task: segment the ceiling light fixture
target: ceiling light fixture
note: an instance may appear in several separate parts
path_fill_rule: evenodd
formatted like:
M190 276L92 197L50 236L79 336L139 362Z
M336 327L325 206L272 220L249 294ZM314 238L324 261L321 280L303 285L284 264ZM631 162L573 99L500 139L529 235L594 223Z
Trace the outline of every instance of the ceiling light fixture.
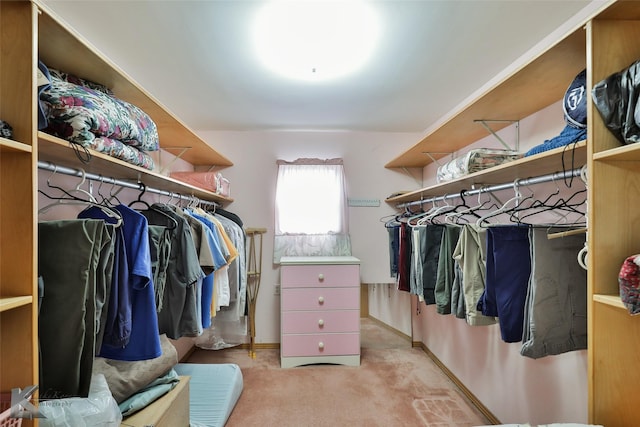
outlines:
M322 1L278 0L269 2L260 9L255 18L252 36L255 50L262 64L273 72L288 78L306 81L322 81L342 77L357 71L367 62L374 50L379 39L380 27L378 16L369 4L361 0L328 0Z

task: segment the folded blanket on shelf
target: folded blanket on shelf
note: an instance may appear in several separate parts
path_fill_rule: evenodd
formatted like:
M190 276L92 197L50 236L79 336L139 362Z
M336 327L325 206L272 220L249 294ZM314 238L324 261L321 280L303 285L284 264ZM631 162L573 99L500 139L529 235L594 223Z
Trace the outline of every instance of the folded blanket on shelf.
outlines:
M508 162L519 159L523 157L522 153L513 150L493 149L479 148L481 149L474 149L462 156L454 159L439 167L437 171L437 183L450 181L459 177L493 167Z
M47 69L50 81L50 85L40 93L40 106L46 120L46 126L43 131L87 148L91 148L129 163L149 169L154 169L153 161L146 152L159 150L159 138L156 125L148 115L138 107L114 96L110 89L102 85L53 69Z

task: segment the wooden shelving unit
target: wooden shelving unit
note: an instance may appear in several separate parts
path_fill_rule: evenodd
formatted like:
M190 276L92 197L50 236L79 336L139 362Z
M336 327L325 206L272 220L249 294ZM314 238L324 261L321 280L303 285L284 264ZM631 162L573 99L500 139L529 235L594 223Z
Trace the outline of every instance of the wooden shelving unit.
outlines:
M36 97L35 71L37 64L37 55L35 39L37 26L37 9L31 2L0 2L0 118L13 127L13 139L0 138L0 392L9 392L14 388L24 388L38 384L37 306L37 261L36 204L35 189L37 184L35 167L37 150L35 101ZM22 425L36 425L37 421L23 420Z
M640 377L638 372L627 368L637 362L637 353L640 349L640 317L630 315L620 299L618 274L625 258L640 252L640 145L636 144L622 146L607 128L594 105L590 104L589 117L590 151L589 168L589 250L588 254L590 307L589 316L589 373L590 419L595 423L613 427L638 425L635 413L635 403L631 396ZM587 31L589 40L588 53L589 85L593 85L610 75L627 67L640 58L640 4L636 2L621 2L587 24Z
M141 182L148 186L176 193L192 195L204 200L227 204L233 200L182 182L156 172L140 168L91 150L91 161L87 164L80 161L67 142L37 130L37 78L38 60L42 60L46 65L110 87L116 96L141 108L153 119L158 128L161 148L193 165L220 168L232 166L232 162L200 138L169 110L87 42L38 0L0 1L0 118L13 127L13 139L0 138L0 392L6 393L15 388L25 388L39 383L37 257L38 253L37 218L38 161L49 162L60 167L78 169L122 181ZM37 425L37 420L25 420L23 426ZM187 381L180 381L186 388Z
M637 363L640 350L640 316L631 316L620 299L618 274L625 257L640 253L640 144L622 145L607 128L589 96L588 101L588 140L580 144L575 152L574 163L565 167L576 168L586 164L588 179L588 286L588 406L590 423L610 427L634 427L638 425L634 393L640 378L640 372L633 368ZM484 137L486 133L476 121L482 119L505 119L520 120L563 98L567 85L579 71L586 67L588 88L610 75L627 67L640 58L640 1L608 1L550 48L494 85L484 88L432 127L420 142L388 163L387 168L423 167L433 160L423 153L454 152ZM397 205L430 197L456 193L464 189L561 171L562 150L556 149L463 177L453 181L413 191L388 199L388 203Z

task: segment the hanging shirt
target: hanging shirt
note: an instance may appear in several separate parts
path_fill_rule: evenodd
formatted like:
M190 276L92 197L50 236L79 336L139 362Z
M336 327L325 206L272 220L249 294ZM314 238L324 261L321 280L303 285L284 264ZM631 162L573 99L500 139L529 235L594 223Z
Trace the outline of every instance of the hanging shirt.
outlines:
M486 229L474 224L464 224L459 237L453 256L460 264L462 268L462 285L464 296L466 323L472 326L478 326L496 324L496 319L492 316L484 316L481 311L477 309L477 304L483 293L485 288L486 266Z
M103 276L99 270L101 256L100 251L105 248L102 239L111 239L111 233L105 233L105 228L112 227L100 220L72 220L46 221L38 223L38 270L43 279L44 289L38 321L38 334L41 357L40 384L40 396L88 396L95 353L96 323L98 315L96 311L96 288L102 286L98 283Z
M206 276L202 282L202 296L201 300L202 324L203 328L207 328L211 326L211 318L215 311L212 311L212 306L216 289L214 278L222 269L226 268L227 263L226 256L227 251L223 251L223 247L215 233L216 227L207 217L195 214L192 210L186 209L185 213L200 221L205 225L206 237L212 252L214 263L214 271Z
M183 336L197 336L202 327L198 313L196 287L204 275L200 265L198 255L190 227L185 218L178 215L170 208L163 204L153 204L151 209L140 212L146 217L150 224L165 226L171 237L171 251L167 268L166 288L163 297L162 308L158 313L158 325L160 334L165 333L170 339L177 339Z
M110 359L131 361L151 359L162 355L159 337L154 287L152 276L148 224L146 218L138 212L122 204L115 207L122 217L123 221L121 226L126 252L126 257L129 273L129 290L131 298L131 310L132 314L131 337L125 346L115 346L103 344L99 356ZM91 215L97 218L107 219L103 211L94 207L84 211L84 215Z
M101 341L95 350L99 353L103 344L121 347L129 342L132 324L132 311L130 273L126 252L125 238L122 227L114 228L113 235L112 271L110 277L109 295L105 300L106 309L103 330L98 332L98 336ZM93 206L79 212L78 219L94 219L101 220L106 223L114 223L118 220L106 213L101 208Z

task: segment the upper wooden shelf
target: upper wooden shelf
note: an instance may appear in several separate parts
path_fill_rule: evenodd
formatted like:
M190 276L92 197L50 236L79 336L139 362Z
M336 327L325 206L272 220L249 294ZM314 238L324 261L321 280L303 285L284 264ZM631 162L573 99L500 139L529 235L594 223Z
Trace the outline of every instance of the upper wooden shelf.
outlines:
M234 165L231 161L218 153L156 99L141 87L122 70L87 42L77 33L40 2L36 2L40 9L38 38L39 50L39 58L49 67L55 68L104 85L110 88L117 97L133 104L140 108L152 118L158 129L160 146L173 154L177 154L186 149L181 158L196 166L208 166L225 167Z
M522 68L516 70L513 74L494 86L484 88L473 96L471 101L451 112L439 125L427 131L426 136L417 144L384 166L388 168L413 167L423 167L432 162L431 157L424 153L431 153L434 158L439 159L459 150L489 135L488 131L476 120L521 120L546 107L560 100L575 76L586 67L586 37L583 29L578 29ZM509 121L488 123L493 130L497 131L510 125Z
M568 87L578 73L586 67L586 37L584 26L590 19L613 20L640 20L640 12L635 1L624 1L606 0L597 5L584 20L576 25L556 42L543 52L533 55L525 63L512 65L505 73L505 77L488 83L454 109L426 131L423 139L415 145L385 165L388 168L402 168L423 167L433 162L432 157L438 159L448 156L442 153L454 153L488 135L487 130L477 121L482 120L492 120L505 121L488 123L495 132L510 125L510 121L519 121L562 99Z
M573 150L573 145L558 148L510 162L488 169L463 176L457 179L428 187L386 199L389 204L399 204L419 200L423 198L459 193L463 190L468 190L484 186L501 184L510 182L516 179L528 178L579 168L586 164L587 154L587 146L586 141L580 141Z
M38 160L75 169L81 169L86 172L111 178L129 181L133 183L142 182L147 186L185 195L192 195L204 200L215 201L223 205L231 203L233 199L224 197L217 194L149 170L128 163L96 151L88 149L91 159L89 163L83 163L76 155L69 142L42 132L38 132Z

